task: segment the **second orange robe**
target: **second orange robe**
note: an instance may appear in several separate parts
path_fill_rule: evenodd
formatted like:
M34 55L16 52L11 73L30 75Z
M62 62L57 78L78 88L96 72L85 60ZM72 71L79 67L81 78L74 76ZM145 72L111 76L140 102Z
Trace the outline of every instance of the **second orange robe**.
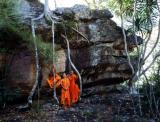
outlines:
M62 90L61 91L61 104L66 107L66 106L70 107L71 103L70 98L70 91L69 93L70 82L68 78L66 77L64 77L61 81Z
M57 74L56 73L55 78L54 80L54 76L50 76L47 80L48 83L51 89L52 88L54 87L54 83L59 84L58 82L60 82L61 78L61 76ZM57 87L57 86L56 85L56 87Z
M77 84L75 83L78 78L76 74L73 73L68 76L68 77L70 81L70 85L69 89L71 98L71 102L74 103L76 103L78 100L79 95L80 91L80 90Z

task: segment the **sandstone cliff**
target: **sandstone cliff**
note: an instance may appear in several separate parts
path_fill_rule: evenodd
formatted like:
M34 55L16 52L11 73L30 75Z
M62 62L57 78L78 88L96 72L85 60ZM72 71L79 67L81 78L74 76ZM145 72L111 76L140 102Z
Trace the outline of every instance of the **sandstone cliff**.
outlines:
M70 71L70 66L68 62L67 57L66 43L60 35L66 33L69 40L70 41L71 55L73 62L79 70L82 76L83 80L83 84L88 84L92 85L97 84L110 84L123 82L128 79L132 77L131 70L128 64L127 57L124 48L124 42L123 38L122 29L116 25L116 24L111 18L113 17L112 13L108 10L92 10L85 6L77 5L71 8L59 8L54 11L53 10L53 14L60 17L61 21L57 22L55 26L56 57L55 58L58 72ZM14 86L19 86L26 92L30 92L31 88L35 81L35 68L34 53L22 43L19 41L19 47L16 45L17 50L12 58L8 57L6 62L12 60L10 64L9 71L7 76L8 82ZM43 6L37 2L32 2L24 1L19 8L21 16L22 22L30 28L30 19L39 15L43 10ZM37 35L41 36L46 43L52 44L52 37L51 28L43 18L42 20L38 21L36 28ZM48 75L49 71L49 67L52 65L52 61L47 61L43 59L43 56L40 56L40 60L42 75L42 86L46 86L46 79ZM136 41L135 43L134 35L130 34L126 31L128 48L131 53L136 46ZM137 57L133 56L131 61L133 65L136 71L136 61ZM143 42L142 38L137 36L137 40L139 45ZM0 55L0 61L6 59L6 56Z

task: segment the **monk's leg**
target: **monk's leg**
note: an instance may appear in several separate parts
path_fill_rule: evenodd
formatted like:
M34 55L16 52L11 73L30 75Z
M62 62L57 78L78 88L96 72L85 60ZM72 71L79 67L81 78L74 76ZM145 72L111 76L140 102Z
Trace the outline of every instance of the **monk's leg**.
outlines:
M80 90L77 84L75 86L75 92L74 101L77 102L78 100L79 95L80 91Z
M64 105L65 103L65 95L63 91L61 91L61 104Z
M48 84L50 88L53 88L53 84L51 80L47 80Z
M66 97L66 104L69 108L71 104L70 94L69 90Z

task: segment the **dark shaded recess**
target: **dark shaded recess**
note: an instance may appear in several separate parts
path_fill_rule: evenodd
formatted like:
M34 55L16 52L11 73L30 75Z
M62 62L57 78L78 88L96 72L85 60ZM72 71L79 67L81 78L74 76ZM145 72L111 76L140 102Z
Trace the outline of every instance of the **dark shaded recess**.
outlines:
M64 34L62 35L66 35L69 40L70 40L74 37L76 33L73 31L72 27L76 27L75 26L76 23L73 21L64 21L60 23L57 23L55 26L55 43L59 44L63 44L61 45L65 48L67 48L66 44L67 43L62 41L64 40L61 35Z
M59 24L56 24L55 29L55 43L60 44L62 44L62 41L64 44L64 40L61 36L61 34L65 35L64 28L62 24L61 23L57 23Z
M39 11L43 12L43 9L44 5L43 4L38 1L40 0L27 0L31 6L38 6L39 7ZM33 9L34 9L34 8L33 7Z
M9 59L6 59L5 63L9 68L12 61L12 57L13 59L14 55L19 54L20 51L30 50L29 48L28 50L27 44L28 46L27 41L26 41L16 32L17 31L9 27L4 27L6 28L0 28L0 49L3 49L8 50L3 53L8 54L10 55ZM20 93L20 97L15 97L14 95L10 95L9 97L13 97L13 100L10 101L6 100L5 103L8 104L13 104L17 103L15 104L26 102L26 98L29 96L27 94L23 94L20 92L24 90L23 89L19 89L19 88L23 88L19 83L17 87L16 85L16 88L11 87L13 88L7 87L8 86L11 84L5 84L10 82L9 81L9 80L7 76L8 75L4 76L4 77L6 81L1 85L5 85L3 86L8 90L10 90L9 93L12 92L14 93L13 89L17 89ZM42 76L42 72L40 68L39 73L40 74L38 78L39 82L39 86L41 86ZM5 65L3 69L0 69L0 79L1 81L2 77L1 75L5 74L2 72L5 72L5 67L6 67ZM36 98L36 94L38 93L35 93L35 100ZM31 89L30 87L27 89ZM5 91L3 90L3 92L7 92ZM32 54L32 51L28 51L31 52ZM24 85L23 82L22 85ZM6 74L8 71L7 69L7 71Z
M46 41L47 43L52 42L52 32L51 28L45 28L45 31L43 27L38 27L40 28L37 28L36 32L36 36L41 37L45 43ZM30 29L31 31L31 28Z
M21 45L22 42L19 42L23 40L22 39L16 32L9 28L0 28L0 33L1 31L0 36L0 48L4 48L4 47L10 50L15 50L20 47L18 46Z
M103 79L99 80L89 83L85 83L83 86L83 88L87 88L96 86L100 85L104 85L102 86L107 85L111 85L121 83L125 81L125 79L123 78L110 78L106 79Z
M136 47L136 43L135 38L137 39L137 43L138 45L143 44L143 39L139 36L134 37L136 36L133 34L128 36L127 37L128 42L132 45L135 45Z
M4 60L0 62L2 66L0 70L0 79L6 79L6 74L7 76L6 72L8 71L8 68L11 64L13 57L15 53L16 50L17 52L19 48L20 49L19 47L21 44L22 39L15 31L8 27L2 27L4 28L0 28L0 53L2 54L6 54L4 59L2 59ZM7 54L10 58L8 60L7 58Z
M131 45L135 46L136 44L136 42L135 37L137 39L137 43L138 45L143 44L143 39L139 36L136 35L136 36L133 34L129 34L131 33L127 30L125 30L126 37L126 41ZM123 32L121 27L117 26L116 27L117 32L118 31L120 35L122 35L123 38Z
M27 95L25 96L21 95L23 96L13 98L15 96L9 96L12 97L12 100L10 101L5 101L6 104L9 105L21 104L25 104L26 103L26 99L28 96ZM16 99L15 100L15 98L16 98Z
M117 26L116 27L117 32L118 31L120 35L122 35L123 38L123 31L121 27ZM129 31L125 30L126 37L128 34L129 36Z

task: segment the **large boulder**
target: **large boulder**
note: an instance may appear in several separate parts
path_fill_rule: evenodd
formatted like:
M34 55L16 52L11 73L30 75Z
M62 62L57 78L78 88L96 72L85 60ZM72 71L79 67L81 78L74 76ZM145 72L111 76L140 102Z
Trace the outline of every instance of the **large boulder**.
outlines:
M114 17L108 9L104 10L92 10L85 6L79 5L69 8L57 8L54 12L53 10L53 15L60 17L61 21L55 24L55 39L56 47L58 46L60 48L56 48L56 63L58 73L69 71L70 67L69 63L67 59L67 48L65 40L60 35L66 33L69 40L71 51L71 57L73 62L80 72L83 80L83 84L110 84L124 82L132 77L132 72L127 59L123 37L122 28L118 27L116 23L110 18ZM12 60L8 76L9 81L16 86L20 86L27 93L30 91L35 81L36 70L35 69L35 59L34 52L31 52L28 47L23 48L23 43L18 47L20 50L16 52ZM31 18L38 17L43 11L43 5L35 1L24 0L18 9L20 11L21 9L21 22L28 26L31 26L30 22ZM44 39L46 43L52 44L52 37L51 26L49 26L45 20L46 19L42 19L38 21L37 20L36 33ZM46 80L48 76L52 62L51 60L48 61L44 60L43 56L40 56L41 74L43 76L42 81L42 86L46 86ZM138 45L142 44L143 42L142 38L129 33L126 30L127 47L130 53L136 46L135 36L136 36ZM136 65L137 57L131 57L131 63L136 71ZM24 8L24 5L28 7ZM2 57L0 53L0 59Z
M132 76L132 72L130 67L128 63L122 30L111 18L114 16L107 10L92 10L85 6L80 6L76 5L71 8L60 8L56 9L53 13L57 16L61 16L63 20L61 23L64 26L60 28L58 23L56 30L57 35L56 42L62 46L63 50L67 49L65 40L59 36L60 34L64 34L65 30L70 43L71 53L72 60L80 71L83 78L83 83L86 84L94 82L99 82L103 81L109 84L113 84L109 81L115 81L112 83L117 83L122 82L131 78ZM129 53L136 47L136 43L139 45L143 43L143 39L141 37L133 35L126 31L126 36L127 46ZM131 63L136 71L136 66L137 56L131 57Z

